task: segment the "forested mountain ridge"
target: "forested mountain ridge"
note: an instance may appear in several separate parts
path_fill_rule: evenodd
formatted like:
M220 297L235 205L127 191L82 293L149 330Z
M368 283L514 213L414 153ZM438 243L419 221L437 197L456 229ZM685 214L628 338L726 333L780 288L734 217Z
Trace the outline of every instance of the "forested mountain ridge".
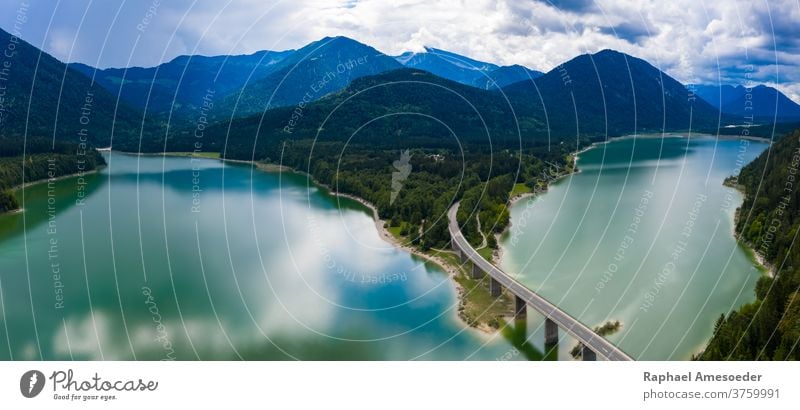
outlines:
M117 105L117 98L82 74L70 68L55 58L7 32L0 30L0 44L14 44L14 50L2 56L3 64L0 74L0 84L2 88L2 105L0 109L0 136L7 138L47 138L59 141L80 141L97 146L109 146L112 140L131 140L138 139L142 116L141 112L123 103Z
M139 67L97 69L81 63L74 63L70 66L96 81L113 94L135 107L162 114L169 113L178 117L191 117L203 104L203 100L210 90L217 96L224 96L240 88L249 82L257 81L281 67L281 63L295 50L286 51L260 51L249 55L194 56L180 56L158 66L145 68Z
M716 108L719 109L742 94L744 90L743 86L723 85L692 84L689 87L701 98Z
M682 84L644 60L612 50L604 50L594 54L584 54L560 65L532 82L524 81L505 87L503 91L515 102L524 101L528 102L515 107L519 116L530 116L546 110L548 130L554 135L601 135L616 136L633 133L654 133L672 131L696 131L715 132L719 126L719 111L703 100L698 98Z
M696 85L692 87L699 96L722 111L724 113L736 117L742 124L752 117L751 122L757 122L768 123L773 121L784 122L800 121L800 105L790 99L775 88L762 85L751 87L724 85L719 86L707 85Z
M544 73L519 65L512 65L508 66L502 66L488 74L488 77L480 78L472 83L477 87L483 89L494 90L500 89L508 85L522 81L530 81L542 76Z
M481 144L485 147L552 148L555 144L571 151L604 138L634 133L679 131L714 132L721 116L719 111L695 96L684 86L643 60L610 50L594 54L581 56L537 79L519 82L505 88L503 93L483 90L441 78L426 71L402 69L356 79L341 91L307 104L270 110L262 114L219 123L208 129L206 144L232 158L254 159L277 158L282 141L305 139L350 141L381 146L413 145L420 147L451 147L456 143ZM175 142L179 144L186 139L176 135Z
M201 150L221 152L233 157L252 157L274 158L275 149L268 155L263 151L270 143L303 138L335 139L358 132L358 139L385 143L395 138L433 147L456 142L456 137L465 141L533 147L560 144L570 151L592 142L624 134L677 131L716 132L728 118L675 80L643 60L611 50L576 57L540 77L516 82L496 92L454 82L424 71L405 69L399 62L373 48L346 37L328 37L295 51L257 53L247 56L179 57L161 66L153 84L147 78L154 70L133 68L95 71L87 66L74 65L110 88L126 75L124 90L132 87L128 97L147 107L183 113L170 119L168 139L165 113L146 113L125 103L90 79L26 43L21 45L16 73L22 81L15 82L17 89L7 94L14 110L4 113L3 135L21 135L25 126L16 99L25 99L25 84L35 85L28 124L29 135L52 135L55 123L58 138L75 138L87 94L91 90L90 144L108 146L112 140L115 149L146 152L195 150L195 139L187 138L200 128L210 128L203 138ZM496 72L507 68L523 76L531 76L525 67L503 67L466 59ZM205 98L209 80L219 88L205 108L189 101ZM235 88L248 71L254 76L241 88ZM175 87L185 70L186 89ZM157 97L146 98L151 84ZM441 50L436 51L451 58L461 57ZM260 137L253 145L256 128ZM208 78L218 68L215 79ZM179 102L170 108L172 98ZM33 83L35 69L39 78Z
M41 53L28 130L35 135L53 135L53 124L57 124L57 136L67 138L79 132L81 99L92 89L91 144L111 146L113 130L113 148L128 151L194 150L195 141L188 137L206 120L211 131L205 135L201 146L204 151L226 151L226 155L251 157L255 145L257 156L274 157L260 152L268 141L349 136L357 130L359 139L386 142L388 135L435 146L455 142L455 137L467 141L533 147L564 143L573 150L599 139L633 133L691 130L696 131L716 131L720 113L701 99L695 99L686 87L643 60L610 50L578 57L533 80L529 78L505 87L502 93L467 86L424 71L405 69L399 62L373 48L345 37L325 38L300 49L276 54L266 52L234 57L180 57L164 65L152 86L159 96L152 102L157 109L182 111L186 117L172 116L166 145L165 113L147 113L130 106L86 77L26 43L17 70L22 80L13 94L22 97L26 80L31 83L36 60ZM144 89L149 90L147 77L153 73L144 69L98 71L84 66L77 66L111 88L124 74L133 100L150 105ZM220 91L203 111L188 101L202 98L209 73L200 73L209 68L220 68L219 74L237 77L253 70L265 76L236 89L236 78L216 79ZM19 134L25 126L18 115L9 115L3 131ZM190 78L186 89L173 87L185 70ZM255 128L259 128L259 144L244 143L243 134L253 140ZM487 68L502 71L503 67L485 64ZM171 99L183 101L170 108ZM229 123L232 137L226 144ZM216 132L224 127L226 136ZM319 136L316 130L325 122Z
M124 104L116 105L116 98L96 83L56 59L10 33L0 30L0 43L8 45L0 57L0 154L0 213L17 209L20 205L11 189L26 183L82 172L88 172L103 164L103 158L93 147L110 145L112 140L133 141L138 139L142 113Z
M751 163L744 167L734 182L742 186L745 193L744 203L737 214L736 231L742 241L748 244L773 268L774 277L762 276L755 289L756 301L745 305L726 316L721 316L716 324L713 337L699 358L706 360L800 360L800 279L800 255L798 251L797 234L800 227L800 181L797 177L800 166L800 128L778 141Z
M214 111L215 117L222 120L261 113L272 108L290 106L317 100L331 93L339 91L356 79L361 77L378 74L403 67L392 58L371 47L346 37L327 37L299 49L281 61L279 69L258 80L248 82L241 88L224 97Z
M208 142L224 152L226 157L245 159L276 159L283 141L310 139L321 141L349 141L353 145L364 144L374 147L395 148L401 147L456 148L461 144L480 145L487 150L493 147L529 147L537 142L532 139L523 139L510 105L500 94L475 88L441 78L425 71L410 69L399 69L375 76L359 78L343 90L302 107L273 109L263 114L234 120L230 123L218 123L209 128L205 134ZM529 119L528 123L544 126L535 119Z
M445 214L454 199L465 201L465 210L473 209L481 215L482 228L486 233L502 231L508 223L507 201L514 184L530 181L546 167L543 158L564 163L566 148L539 146L534 139L522 139L510 105L499 93L483 90L441 78L425 71L403 68L378 75L358 78L343 90L302 107L277 108L258 115L212 125L205 131L204 140L228 158L276 163L309 173L318 181L337 191L364 198L377 206L380 215L422 249L446 246L449 239L446 219L430 217ZM395 201L391 197L393 164L402 152L410 152L409 164L415 171ZM464 235L473 240L480 238L474 217L464 221Z

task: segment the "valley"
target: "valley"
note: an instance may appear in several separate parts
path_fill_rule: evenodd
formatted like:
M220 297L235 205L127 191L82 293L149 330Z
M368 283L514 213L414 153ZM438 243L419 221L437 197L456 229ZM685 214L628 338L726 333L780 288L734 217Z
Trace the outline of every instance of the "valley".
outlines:
M20 40L15 57L14 84L4 95L0 173L0 246L4 253L1 295L15 306L29 306L5 321L8 357L68 360L61 342L89 330L95 335L78 341L80 358L156 359L164 355L186 359L311 359L337 356L355 359L490 359L514 348L526 359L571 358L575 340L563 336L554 348L537 342L545 329L543 318L532 315L523 323L511 323L512 299L492 297L488 282L475 279L452 252L446 214L454 203L461 203L456 218L466 240L526 286L544 295L591 328L620 322L604 336L637 359L667 360L722 353L712 322L721 315L716 327L735 326L736 310L771 301L762 290L768 282L730 232L741 197L722 183L767 148L772 139L752 142L753 137L796 128L796 104L772 87L754 87L760 111L746 122L738 107L748 90L732 87L687 87L648 61L610 49L575 56L546 72L487 63L435 48L392 56L348 37L326 37L295 49L226 56L179 56L156 67L104 68L61 62ZM621 206L635 210L645 192L649 204L634 224L617 213ZM751 244L765 225L736 228ZM31 255L50 255L56 240L56 269ZM90 171L79 193L74 180L57 178ZM160 328L147 328L155 306ZM705 253L689 245L689 237L706 245ZM24 323L27 316L41 318L33 328ZM635 238L623 235L624 228L635 225ZM302 303L309 300L324 306L317 311ZM668 324L684 333L662 334ZM153 335L170 346L147 343ZM202 334L222 334L217 340L203 339ZM625 260L608 263L608 254ZM48 185L24 186L45 179ZM702 353L710 337L712 350Z

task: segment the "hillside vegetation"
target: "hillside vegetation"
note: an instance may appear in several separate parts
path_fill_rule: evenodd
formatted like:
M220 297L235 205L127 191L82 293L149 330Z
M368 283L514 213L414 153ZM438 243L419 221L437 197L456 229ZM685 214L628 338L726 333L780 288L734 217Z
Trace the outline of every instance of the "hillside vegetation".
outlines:
M14 50L0 57L3 61L0 76L1 95L0 106L0 137L15 138L20 145L28 138L47 138L58 141L85 142L95 146L105 147L118 142L134 149L138 146L143 116L142 112L122 102L101 86L82 74L33 46L0 29L0 44L15 44ZM145 126L148 142L157 140L157 121Z
M800 165L800 130L796 130L779 141L743 169L738 177L738 182L745 190L745 200L737 216L736 231L744 242L748 243L774 270L774 278L765 276L758 281L756 288L756 301L745 305L726 316L720 316L715 327L714 335L700 358L706 360L775 360L800 359L800 265L800 254L796 240L800 221L800 195L798 173Z
M103 157L93 149L85 151L78 144L64 143L57 143L53 148L50 141L42 140L33 140L28 142L27 151L24 156L21 145L12 140L0 139L0 214L19 209L19 203L12 189L23 184L83 172L89 172L106 163Z

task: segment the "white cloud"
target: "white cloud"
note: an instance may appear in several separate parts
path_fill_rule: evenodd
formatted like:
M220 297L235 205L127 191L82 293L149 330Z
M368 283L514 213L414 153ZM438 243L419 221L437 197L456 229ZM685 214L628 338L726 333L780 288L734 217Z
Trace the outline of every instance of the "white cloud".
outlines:
M567 8L558 9L547 0L443 0L433 1L411 0L302 0L284 1L240 0L233 2L178 0L161 3L156 16L142 35L136 51L130 38L138 34L135 29L148 7L148 2L124 6L120 19L111 26L107 14L116 9L104 1L103 12L89 13L79 33L82 48L74 53L74 59L94 63L99 59L101 66L126 65L130 55L133 65L153 65L181 54L220 54L253 52L258 50L296 48L325 36L342 35L349 36L390 54L432 46L499 64L521 64L544 71L580 54L611 48L642 57L683 82L743 82L742 67L750 63L757 66L758 81L774 83L797 99L800 77L800 43L796 29L800 16L800 2L793 0L754 2L740 0L721 2L686 0L661 1L609 0L555 2ZM55 15L52 30L75 30L77 16ZM66 37L54 34L48 46L59 56L63 55ZM107 48L86 46L86 42L100 43L110 29L112 34ZM791 68L779 70L780 77L776 76L775 64Z
M49 52L57 58L63 61L69 61L73 50L75 46L75 33L62 29L58 29L51 32L48 47L49 45Z

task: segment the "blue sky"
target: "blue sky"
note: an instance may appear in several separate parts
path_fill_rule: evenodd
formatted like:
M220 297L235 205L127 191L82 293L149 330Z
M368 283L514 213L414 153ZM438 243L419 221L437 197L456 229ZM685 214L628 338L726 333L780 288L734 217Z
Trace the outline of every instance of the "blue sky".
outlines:
M101 67L151 66L183 54L243 54L265 49L278 50L296 48L327 35L345 35L373 46L386 53L395 54L428 46L444 49L498 64L521 64L544 72L577 55L610 47L645 59L684 83L764 83L779 88L796 101L800 101L800 0L734 0L718 1L696 0L558 0L390 0L235 0L0 0L0 27L11 32L16 21L22 38L65 61L76 61Z

